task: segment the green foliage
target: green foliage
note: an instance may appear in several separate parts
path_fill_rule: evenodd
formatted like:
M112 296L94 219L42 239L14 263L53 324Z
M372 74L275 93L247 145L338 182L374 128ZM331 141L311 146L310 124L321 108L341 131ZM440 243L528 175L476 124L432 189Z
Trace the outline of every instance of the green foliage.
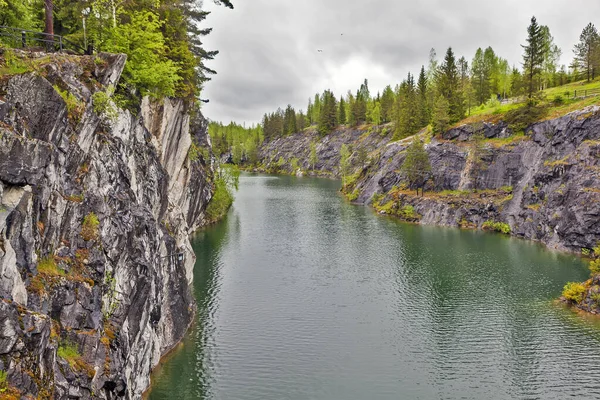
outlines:
M590 272L594 275L600 274L600 258L591 261L589 265Z
M481 226L485 230L490 230L505 234L509 234L511 233L511 229L509 225L505 223L501 222L497 222L492 220L491 221L487 221Z
M536 18L532 16L531 23L527 30L528 34L527 43L524 47L523 61L525 82L527 86L527 92L529 99L533 98L536 92L538 92L540 88L538 80L541 76L545 53L544 42L544 32L543 27L538 24Z
M96 214L91 212L85 216L82 226L81 235L84 240L87 241L93 240L97 238L99 233L99 220Z
M215 178L215 188L214 193L206 210L206 214L211 222L215 222L222 218L227 212L233 203L234 197L233 192L238 189L240 172L238 168L234 166L221 166L218 171Z
M99 91L93 94L92 98L93 108L96 114L105 116L110 120L115 122L118 117L118 111L114 105L111 101L111 97L114 93L114 86L109 86L106 91Z
M32 69L24 60L16 55L15 52L10 49L5 49L3 54L4 62L4 66L0 67L0 75L17 75L26 73Z
M333 131L338 124L337 119L337 101L332 91L326 90L323 95L323 105L322 109L319 114L318 130L321 135L325 135Z
M216 122L210 122L208 132L211 139L213 151L217 157L227 153L236 153L234 157L238 163L244 160L251 164L258 162L258 149L264 140L264 132L262 126L258 125L253 125L248 128L233 122L227 125Z
M54 85L54 88L56 91L63 99L65 101L69 118L77 122L79 121L83 113L85 106L83 102L78 100L72 93L67 90L61 90L58 86Z
M533 123L538 121L544 117L548 112L547 107L541 106L524 105L524 106L517 108L506 113L504 119L515 133L522 132Z
M167 50L165 46L165 39L160 31L165 22L160 20L157 14L149 11L138 11L129 15L130 19L128 23L119 24L114 28L111 36L105 45L108 51L127 54L128 58L123 74L128 84L140 90L141 94L158 98L166 96L174 96L177 83L182 79L176 64L165 57Z
M562 296L567 300L577 304L582 302L586 291L586 288L582 283L570 282L564 286Z
M194 142L196 141L192 141L192 143L190 146L188 153L189 160L193 162L197 161L201 159L207 164L210 160L210 153L208 149L204 147L199 146Z
M8 387L7 376L7 372L3 370L0 370L0 393L3 393L7 391Z
M300 168L299 161L299 159L294 157L290 160L290 164L292 173L293 173L297 172Z

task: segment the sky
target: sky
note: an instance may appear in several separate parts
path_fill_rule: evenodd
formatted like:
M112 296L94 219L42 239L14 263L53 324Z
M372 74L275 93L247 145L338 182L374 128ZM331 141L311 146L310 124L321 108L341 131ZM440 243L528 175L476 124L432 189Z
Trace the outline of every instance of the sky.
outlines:
M260 122L264 114L291 105L297 109L306 110L309 98L330 88L338 97L349 90L356 91L364 80L368 78L370 93L375 94L389 84L396 86L410 73L418 74L421 65L427 65L431 47L436 50L438 59L442 59L448 47L452 47L457 58L464 55L470 63L478 47L492 46L498 56L508 59L510 64L520 68L522 51L531 17L535 15L539 23L549 27L557 45L563 50L562 64L569 65L573 56L573 49L583 28L590 22L600 26L600 1L594 0L362 0L232 0L235 10L216 5L210 0L204 0L204 8L210 12L205 25L213 28L212 33L204 38L205 49L221 51L215 59L206 63L218 73L207 83L201 96L211 101L203 107L203 113L209 120L251 124Z

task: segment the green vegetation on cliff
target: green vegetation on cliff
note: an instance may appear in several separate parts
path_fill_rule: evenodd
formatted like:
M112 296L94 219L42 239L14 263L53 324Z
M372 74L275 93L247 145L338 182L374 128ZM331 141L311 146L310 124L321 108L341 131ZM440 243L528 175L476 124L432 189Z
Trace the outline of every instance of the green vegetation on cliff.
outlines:
M16 28L48 32L49 28L45 24L44 5L52 11L51 26L54 34L61 35L83 48L92 45L96 51L101 51L127 54L128 60L124 73L124 82L120 90L129 89L128 92L157 97L171 96L193 98L199 95L203 83L210 79L209 75L216 73L205 65L205 61L214 58L218 52L205 50L200 39L210 33L211 29L203 28L204 22L209 13L203 10L202 3L194 0L141 0L123 1L89 0L76 1L66 0L36 0L32 1L14 0L0 0L0 24ZM233 8L229 0L215 0L215 2ZM10 45L14 43L10 38L3 37L2 41Z

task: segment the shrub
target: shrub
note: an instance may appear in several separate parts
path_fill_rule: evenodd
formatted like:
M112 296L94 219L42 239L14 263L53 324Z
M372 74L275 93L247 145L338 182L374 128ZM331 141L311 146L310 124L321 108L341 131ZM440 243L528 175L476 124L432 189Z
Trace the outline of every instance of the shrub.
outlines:
M76 358L80 357L80 354L76 345L72 343L65 341L59 345L57 352L57 356L58 356L73 364Z
M7 377L7 372L2 370L0 370L0 393L4 393L8 388Z
M98 233L99 221L97 215L92 212L85 216L82 226L81 235L85 241L89 241L98 238Z
M553 104L556 106L559 106L563 104L564 104L565 101L562 95L558 94L558 96L557 94L553 100Z
M112 102L111 97L114 92L114 86L109 86L106 91L99 91L93 94L92 99L94 112L99 115L103 115L109 119L109 120L114 121L118 118L118 111Z
M590 272L594 275L600 274L600 257L599 259L593 260L590 262L589 266Z
M239 169L236 167L221 167L219 170L215 180L215 190L212 198L206 210L207 216L211 222L216 222L225 215L232 204L234 199L232 191L237 190L239 181Z
M575 303L582 303L583 299L586 289L584 285L580 283L572 282L568 282L564 287L562 295L565 299Z
M54 88L58 94L62 97L66 104L68 115L70 119L76 122L80 120L84 110L84 106L83 102L79 101L72 93L67 90L62 90L57 86L55 84Z
M23 74L29 71L30 69L23 59L19 58L12 50L6 49L3 54L5 67L0 68L0 75L14 75Z
M528 127L534 123L539 121L546 115L548 111L546 107L538 106L526 105L516 109L508 111L505 116L505 120L514 133L523 132Z
M481 227L485 230L490 230L498 232L505 234L509 234L511 233L511 229L509 225L505 223L493 221L494 220L490 221L486 221Z

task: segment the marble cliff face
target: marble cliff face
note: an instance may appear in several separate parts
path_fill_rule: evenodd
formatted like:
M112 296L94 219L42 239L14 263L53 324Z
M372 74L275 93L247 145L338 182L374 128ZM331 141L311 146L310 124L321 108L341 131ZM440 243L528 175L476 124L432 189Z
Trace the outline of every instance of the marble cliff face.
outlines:
M150 372L162 355L180 341L193 318L194 306L190 286L195 258L188 235L205 224L205 210L213 191L212 155L204 118L197 112L191 113L183 99L143 100L136 117L104 100L118 83L126 61L126 56L104 54L94 57L39 55L38 70L22 74L2 77L0 85L0 286L0 369L7 371L8 393L59 398L139 398L148 387Z

